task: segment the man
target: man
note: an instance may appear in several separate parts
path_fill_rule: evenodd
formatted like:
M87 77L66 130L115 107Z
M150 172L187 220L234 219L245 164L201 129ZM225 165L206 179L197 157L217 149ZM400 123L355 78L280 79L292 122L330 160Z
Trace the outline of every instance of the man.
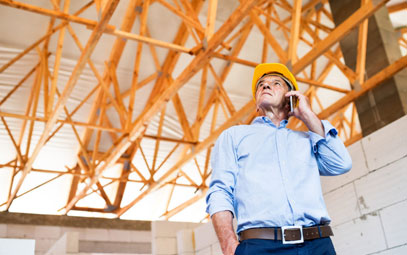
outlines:
M307 98L299 92L296 80L286 66L276 63L259 64L255 69L252 84L253 95L259 115L251 125L242 125L229 128L220 135L212 152L212 178L206 199L207 203L207 211L210 215L224 255L237 254L249 254L253 255L266 254L336 254L330 238L332 231L328 224L330 220L323 199L320 183L320 175L337 175L345 173L351 169L351 159L345 147L337 135L336 129L327 121L321 121L311 109ZM293 131L286 128L289 116L294 116L301 120L308 128L308 132ZM237 240L232 224L233 217L237 218L237 231L240 241Z

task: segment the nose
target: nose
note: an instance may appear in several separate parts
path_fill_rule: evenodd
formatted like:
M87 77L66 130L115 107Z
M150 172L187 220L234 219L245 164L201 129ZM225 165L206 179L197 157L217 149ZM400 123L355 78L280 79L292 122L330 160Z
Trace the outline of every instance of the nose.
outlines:
M265 84L262 84L261 88L262 86L262 90L269 89L270 89L272 88L268 85L270 84L263 83Z

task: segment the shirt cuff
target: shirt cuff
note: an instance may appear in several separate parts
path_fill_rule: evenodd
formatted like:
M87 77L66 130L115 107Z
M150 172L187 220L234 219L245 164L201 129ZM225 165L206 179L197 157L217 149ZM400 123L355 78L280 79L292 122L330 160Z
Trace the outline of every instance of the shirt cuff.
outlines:
M234 209L232 205L226 201L224 200L219 200L215 202L213 201L209 201L206 210L206 211L212 218L212 215L218 212L225 211L230 211L232 214L234 218ZM214 195L213 193L212 196Z
M313 131L308 131L309 136L311 141L313 152L316 153L318 145L317 147L318 142L323 141L327 141L332 137L336 137L336 136L338 133L335 127L332 126L328 121L324 120L321 121L324 129L325 138L316 133L312 132Z

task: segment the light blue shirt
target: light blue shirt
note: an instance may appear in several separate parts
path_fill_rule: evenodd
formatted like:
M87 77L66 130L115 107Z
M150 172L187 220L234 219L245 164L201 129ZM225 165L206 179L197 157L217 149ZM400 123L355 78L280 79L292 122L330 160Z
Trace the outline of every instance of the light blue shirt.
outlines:
M309 226L331 222L323 199L320 181L320 175L337 175L345 173L351 169L352 164L350 156L346 148L337 135L337 130L327 121L322 121L325 132L325 138L311 131L305 132L294 131L286 128L287 120L282 121L278 128L266 117L257 117L251 125L244 125L234 126L224 131L219 137L213 149L211 162L212 170L212 177L206 199L207 203L207 212L212 216L215 212L226 211L231 211L236 218L238 224L237 233L250 228L290 226L295 225Z

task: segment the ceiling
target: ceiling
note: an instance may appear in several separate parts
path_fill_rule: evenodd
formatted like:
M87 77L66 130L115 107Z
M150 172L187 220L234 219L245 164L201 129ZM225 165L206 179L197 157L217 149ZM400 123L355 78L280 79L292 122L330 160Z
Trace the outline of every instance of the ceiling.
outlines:
M362 137L356 110L353 103L356 98L378 84L364 80L363 72L357 73L344 65L338 41L381 6L387 6L391 20L400 37L399 41L402 57L407 53L406 1L374 1L363 7L366 12L357 12L349 29L334 26L327 1L323 0L300 1L228 0L101 0L87 1L51 0L16 1L0 0L0 150L0 210L5 211L147 220L165 219L198 222L207 219L204 199L211 173L210 160L211 147L220 133L232 125L249 123L256 115L251 95L251 78L255 64L263 62L289 63L299 82L300 90L308 96L314 110L322 118L328 119L338 128L340 136L348 146ZM297 119L291 119L289 124L292 129L305 129ZM354 91L352 85L356 79L362 84L362 91ZM395 74L382 71L386 78Z

